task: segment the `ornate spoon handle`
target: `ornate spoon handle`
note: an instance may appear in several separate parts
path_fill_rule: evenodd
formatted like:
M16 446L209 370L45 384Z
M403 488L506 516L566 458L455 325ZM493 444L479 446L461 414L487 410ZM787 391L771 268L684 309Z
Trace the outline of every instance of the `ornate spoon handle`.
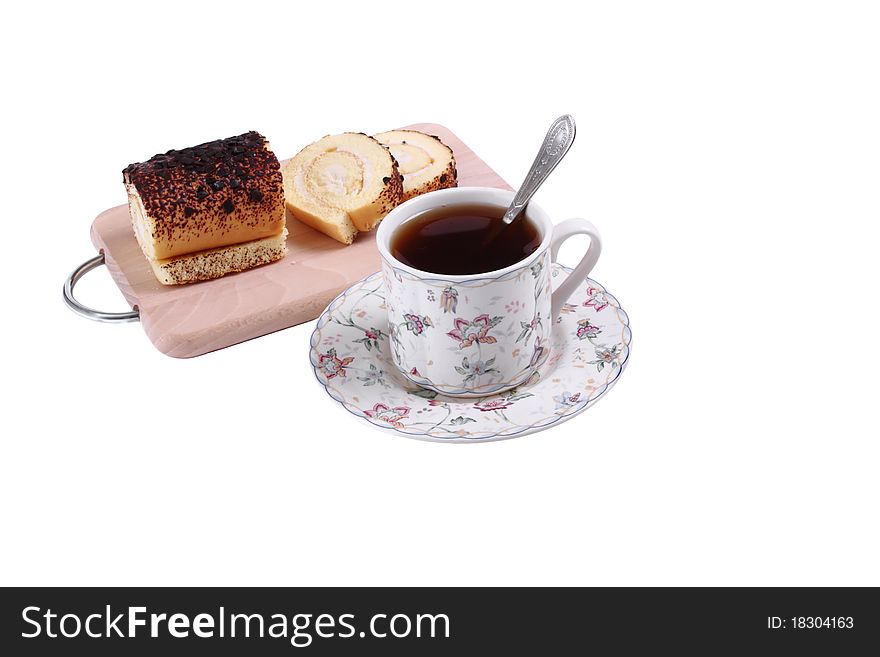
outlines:
M533 164L516 194L512 203L503 217L504 223L509 224L517 218L534 194L567 153L575 138L576 128L572 115L563 115L554 121L545 138Z

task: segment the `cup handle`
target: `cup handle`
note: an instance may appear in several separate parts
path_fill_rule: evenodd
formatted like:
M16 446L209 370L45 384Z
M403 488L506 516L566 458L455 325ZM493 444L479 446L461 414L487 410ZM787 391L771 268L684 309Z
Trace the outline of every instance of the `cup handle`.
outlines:
M564 241L573 235L584 234L589 236L591 241L588 250L579 263L553 293L551 299L551 321L555 321L559 315L563 305L571 296L580 283L584 281L598 261L602 247L600 234L594 225L590 221L580 218L572 218L562 222L554 227L550 248L552 262L556 262L558 251Z

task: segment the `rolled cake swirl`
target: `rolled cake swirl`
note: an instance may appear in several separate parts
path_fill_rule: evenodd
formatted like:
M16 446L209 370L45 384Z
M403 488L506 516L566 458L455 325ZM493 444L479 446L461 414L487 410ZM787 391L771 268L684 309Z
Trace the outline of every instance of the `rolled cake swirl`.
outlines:
M375 139L387 147L398 163L399 169L403 176L403 201L424 193L457 185L457 170L452 150L437 137L413 130L395 130L374 135Z
M135 237L159 280L164 284L177 284L210 279L280 259L286 254L286 233L282 179L279 163L264 137L255 131L244 134L154 156L146 162L130 164L123 172Z
M345 244L350 244L358 232L371 230L400 202L403 182L396 162L388 150L374 139L362 133L345 133L338 135L328 136L306 147L286 164L283 170L284 190L287 207L295 218Z

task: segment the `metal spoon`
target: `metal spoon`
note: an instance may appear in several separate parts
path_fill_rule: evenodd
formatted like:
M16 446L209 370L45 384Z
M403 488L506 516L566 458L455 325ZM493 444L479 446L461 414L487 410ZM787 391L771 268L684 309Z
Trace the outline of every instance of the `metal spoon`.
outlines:
M545 138L533 164L503 217L504 224L510 224L520 215L534 194L567 153L574 140L576 131L575 121L571 115L563 115L553 122Z

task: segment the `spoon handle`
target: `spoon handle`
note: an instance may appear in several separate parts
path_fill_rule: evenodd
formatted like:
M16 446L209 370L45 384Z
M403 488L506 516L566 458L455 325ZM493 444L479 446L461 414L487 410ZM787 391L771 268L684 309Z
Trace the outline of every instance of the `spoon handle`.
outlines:
M533 164L503 218L505 224L510 224L520 214L534 194L566 154L574 141L576 130L575 121L571 115L563 115L554 121L545 138Z

